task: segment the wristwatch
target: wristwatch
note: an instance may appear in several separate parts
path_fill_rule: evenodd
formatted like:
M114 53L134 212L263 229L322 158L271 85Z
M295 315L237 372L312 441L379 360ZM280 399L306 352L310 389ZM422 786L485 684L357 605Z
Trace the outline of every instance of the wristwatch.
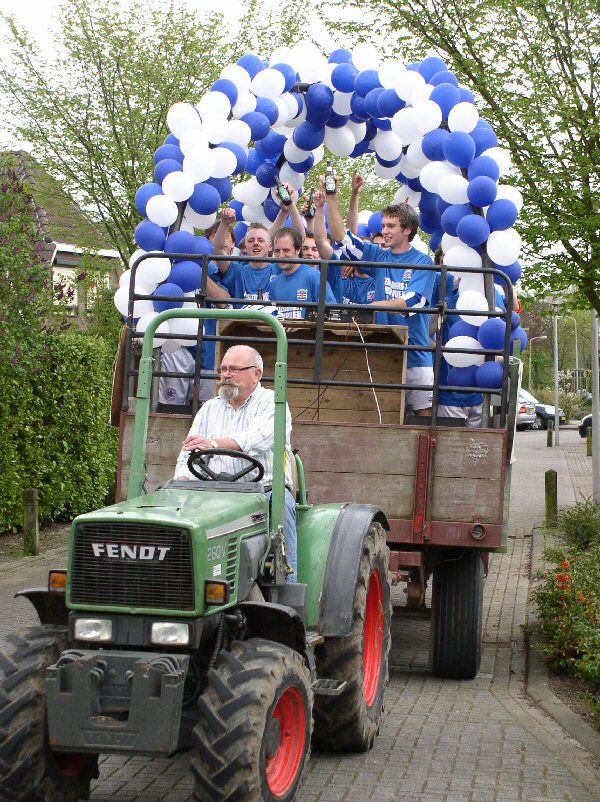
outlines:
M210 441L211 447L214 449L218 449L219 447L217 441L213 439L213 440Z

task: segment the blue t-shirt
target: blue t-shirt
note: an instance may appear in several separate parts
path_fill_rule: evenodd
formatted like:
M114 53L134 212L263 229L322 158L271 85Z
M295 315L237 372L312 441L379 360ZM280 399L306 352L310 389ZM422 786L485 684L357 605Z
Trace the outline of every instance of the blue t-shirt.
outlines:
M321 274L319 270L302 263L295 272L290 275L282 272L271 280L270 299L278 305L283 315L287 318L305 318L307 309L298 307L281 307L281 303L287 301L312 302L317 303L319 299ZM328 282L326 288L326 304L336 304L336 299Z
M243 298L247 300L258 300L258 294L261 289L263 300L269 300L270 285L271 279L281 273L279 265L275 263L269 263L263 268L256 267L249 263L231 263L228 272L220 279L232 298Z
M369 275L362 277L352 276L346 279L342 279L342 268L338 265L330 264L328 270L328 282L332 290L334 295L339 303L348 304L366 305L374 301L375 297L375 280L373 276ZM334 254L332 260L336 259Z
M408 341L410 345L430 346L429 327L429 316L424 314L410 314L410 307L420 307L428 305L431 300L436 271L412 269L420 264L433 265L432 258L412 246L405 253L394 253L370 242L365 242L348 231L340 252L340 257L357 261L393 263L407 267L390 267L374 270L375 290L375 302L403 297L408 305L405 314L382 312L377 313L377 322L381 324L408 326ZM431 351L408 351L407 367L429 367L433 365Z
M216 355L216 341L208 341L203 338L202 343L202 370L214 371ZM209 274L212 280L219 286L227 289L217 267L216 271L211 270L211 266L216 267L215 262L209 263ZM216 333L217 321L214 319L206 319L204 322L203 334L214 336ZM213 308L215 304L207 304L207 308Z

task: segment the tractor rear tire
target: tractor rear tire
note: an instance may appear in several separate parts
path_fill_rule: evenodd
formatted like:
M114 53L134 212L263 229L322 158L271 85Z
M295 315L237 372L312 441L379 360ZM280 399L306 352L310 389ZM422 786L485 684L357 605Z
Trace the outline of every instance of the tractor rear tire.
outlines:
M477 552L465 551L456 556L447 554L435 565L433 577L430 652L432 672L436 677L456 679L473 679L479 670L481 660L483 592L483 561Z
M309 756L312 725L312 695L310 673L301 655L289 648L274 642L261 639L233 642L230 650L221 652L215 667L208 672L208 686L199 701L199 721L194 730L195 752L191 765L195 780L194 799L200 802L216 802L234 799L238 802L293 802L302 780L303 771Z
M324 643L315 650L317 677L347 682L343 691L338 696L316 696L314 710L315 727L313 742L314 748L325 751L347 751L364 752L371 748L379 729L383 708L383 697L388 678L388 658L390 646L391 603L390 598L389 554L383 527L378 523L372 522L363 540L362 553L355 588L352 633L346 637L327 637Z
M14 802L73 802L89 798L91 780L98 777L98 755L61 753L49 749L47 734L45 672L46 667L55 663L66 646L66 630L53 625L39 625L17 635L7 635L7 647L0 656L0 798Z

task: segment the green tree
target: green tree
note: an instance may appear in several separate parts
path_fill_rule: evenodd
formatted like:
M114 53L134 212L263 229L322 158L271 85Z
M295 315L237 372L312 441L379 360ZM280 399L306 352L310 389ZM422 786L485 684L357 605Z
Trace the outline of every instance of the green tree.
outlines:
M126 262L134 248L133 231L140 218L134 203L135 191L153 176L153 153L167 135L166 116L169 107L178 100L195 100L209 87L228 58L231 46L224 37L223 17L218 14L204 14L201 21L176 3L136 2L124 9L116 5L102 6L92 0L70 0L61 7L59 19L60 46L55 59L48 61L14 19L4 16L9 31L0 60L0 82L8 108L3 127L13 136L33 144L37 160L85 210L95 215Z
M514 171L511 177L526 197L519 225L526 244L525 261L529 268L525 282L537 293L563 293L574 286L582 302L600 310L600 294L597 281L600 270L600 105L599 101L600 17L595 0L498 0L494 3L477 0L405 0L371 0L367 8L358 0L337 4L356 7L361 13L344 25L338 18L329 20L330 27L355 39L384 40L389 48L388 56L403 54L407 61L420 60L432 52L443 57L464 84L480 95L479 108L512 155Z

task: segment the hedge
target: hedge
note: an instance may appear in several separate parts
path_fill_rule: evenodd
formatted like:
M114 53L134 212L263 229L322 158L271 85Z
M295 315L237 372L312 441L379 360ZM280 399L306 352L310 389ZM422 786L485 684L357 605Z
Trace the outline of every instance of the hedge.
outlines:
M109 425L111 381L114 356L112 346L103 338L70 331L65 333L46 333L33 365L30 358L27 371L0 353L0 429L3 439L0 455L0 532L22 524L22 494L25 487L34 487L39 491L39 521L64 520L104 504L113 486L117 462L118 431Z

